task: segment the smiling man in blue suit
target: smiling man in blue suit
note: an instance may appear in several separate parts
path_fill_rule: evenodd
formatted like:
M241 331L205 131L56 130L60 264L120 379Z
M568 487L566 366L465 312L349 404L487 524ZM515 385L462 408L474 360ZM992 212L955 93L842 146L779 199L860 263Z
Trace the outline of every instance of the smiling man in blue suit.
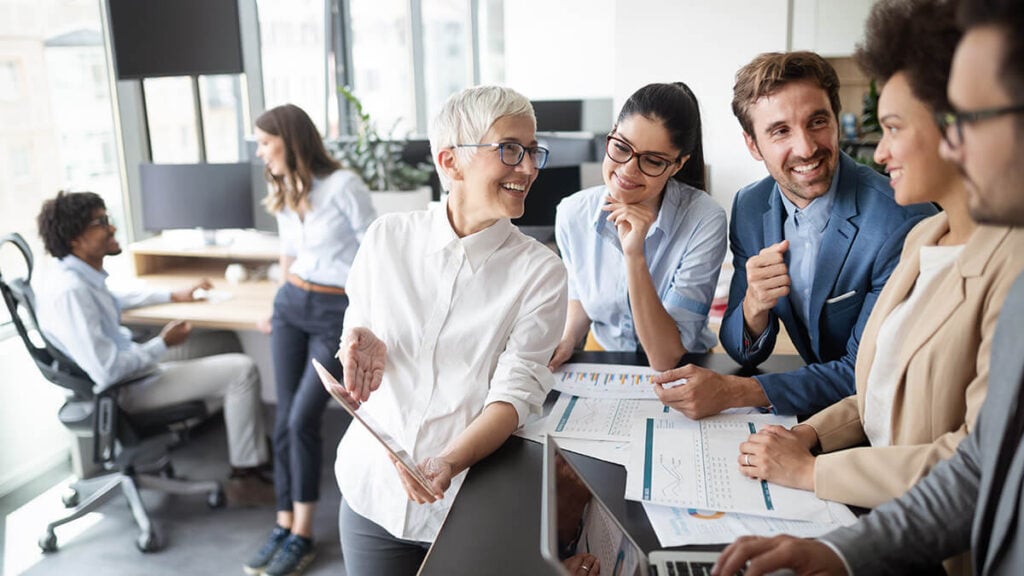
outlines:
M738 72L732 105L752 157L764 163L770 176L739 191L734 198L730 228L730 243L734 258L734 273L720 338L725 350L744 367L755 367L772 354L781 321L807 366L789 373L759 375L753 378L721 375L690 364L659 375L657 383L687 378L687 385L656 389L662 402L696 419L733 407L748 406L768 407L780 414L809 415L855 392L854 368L860 335L876 299L899 258L906 233L923 217L936 213L931 205L901 207L896 203L887 178L859 164L839 150L839 82L835 69L817 54L806 52L761 54Z

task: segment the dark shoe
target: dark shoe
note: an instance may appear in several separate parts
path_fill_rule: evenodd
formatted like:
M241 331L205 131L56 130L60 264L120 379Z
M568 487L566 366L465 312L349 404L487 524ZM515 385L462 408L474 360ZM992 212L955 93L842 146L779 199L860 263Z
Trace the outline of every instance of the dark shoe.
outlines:
M274 505L276 501L273 482L262 474L256 469L246 469L244 470L236 470L228 479L226 485L226 492L228 504L235 507L245 507Z
M264 570L281 547L290 534L289 530L276 525L268 538L258 551L248 560L243 565L243 569L247 575L258 575L262 574Z
M265 569L264 576L299 576L307 565L315 558L315 548L312 540L292 533L286 539Z

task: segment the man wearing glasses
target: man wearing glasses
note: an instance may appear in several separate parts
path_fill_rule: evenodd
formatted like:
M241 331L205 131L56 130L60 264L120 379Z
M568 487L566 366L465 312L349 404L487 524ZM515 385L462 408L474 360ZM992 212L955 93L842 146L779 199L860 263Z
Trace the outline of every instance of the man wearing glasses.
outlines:
M39 315L40 327L49 339L88 374L98 390L129 378L152 373L154 377L120 390L117 402L128 411L146 411L198 398L214 405L223 403L232 475L226 487L229 502L237 506L273 503L273 485L263 477L261 467L269 461L258 374L252 359L242 354L221 354L188 360L162 362L170 348L183 344L192 332L189 323L176 320L166 325L159 335L141 344L132 341L130 332L120 324L120 310L159 303L193 301L196 288L209 289L209 281L177 292L151 291L116 295L107 288L103 258L122 253L102 197L90 192L62 193L44 203L37 220L40 235L48 252L57 259L56 270L39 289L40 298Z
M852 526L837 530L816 541L789 537L740 539L724 552L712 574L731 574L746 565L746 576L757 576L786 566L801 574L854 574L913 573L916 568L971 550L974 574L1020 574L1024 563L1024 442L1024 338L1024 274L1011 289L1002 307L992 350L988 394L973 431L962 441L952 459L942 462L903 497L879 507ZM967 0L961 7L960 20L966 31L954 58L948 90L955 111L938 115L946 138L939 148L942 155L958 164L968 188L970 213L979 223L1024 226L1024 107L1024 58L1024 7L1019 0Z
M730 228L730 244L735 262L728 303L720 333L723 348L740 364L754 368L774 351L780 320L807 366L791 372L747 377L721 375L689 364L661 375L655 380L663 383L686 377L688 384L663 391L661 400L692 418L706 417L731 407L758 406L786 415L809 415L855 393L854 368L860 335L878 296L898 260L906 233L921 219L936 212L932 205L897 206L887 179L839 151L839 82L834 68L819 56L809 52L762 54L739 71L734 89L733 109L742 126L747 147L754 158L764 162L770 176L739 191L734 198Z

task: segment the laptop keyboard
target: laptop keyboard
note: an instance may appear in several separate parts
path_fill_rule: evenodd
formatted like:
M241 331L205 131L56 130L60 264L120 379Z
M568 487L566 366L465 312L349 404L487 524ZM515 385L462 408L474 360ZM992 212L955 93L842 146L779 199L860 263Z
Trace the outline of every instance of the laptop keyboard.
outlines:
M667 562L668 572L668 576L710 576L714 563L702 562Z

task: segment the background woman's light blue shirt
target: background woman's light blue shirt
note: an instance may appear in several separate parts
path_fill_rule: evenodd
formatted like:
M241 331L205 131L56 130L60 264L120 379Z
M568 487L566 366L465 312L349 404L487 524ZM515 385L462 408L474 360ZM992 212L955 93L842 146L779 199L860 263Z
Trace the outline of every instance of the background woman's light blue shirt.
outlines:
M276 214L282 253L296 258L288 271L311 283L341 287L345 287L352 262L369 225L377 216L365 185L356 174L347 170L338 170L324 178L315 178L309 195L310 209L301 220L295 212L286 207Z
M716 335L708 328L708 316L727 246L727 221L725 211L705 192L670 179L666 187L660 211L645 240L645 253L653 282L663 305L678 327L683 346L690 352L705 352L717 343ZM556 240L568 271L569 300L579 300L592 323L590 327L598 343L607 350L637 350L639 343L629 303L624 257L615 226L606 220L607 213L601 210L608 192L605 185L580 191L562 200L556 213Z

